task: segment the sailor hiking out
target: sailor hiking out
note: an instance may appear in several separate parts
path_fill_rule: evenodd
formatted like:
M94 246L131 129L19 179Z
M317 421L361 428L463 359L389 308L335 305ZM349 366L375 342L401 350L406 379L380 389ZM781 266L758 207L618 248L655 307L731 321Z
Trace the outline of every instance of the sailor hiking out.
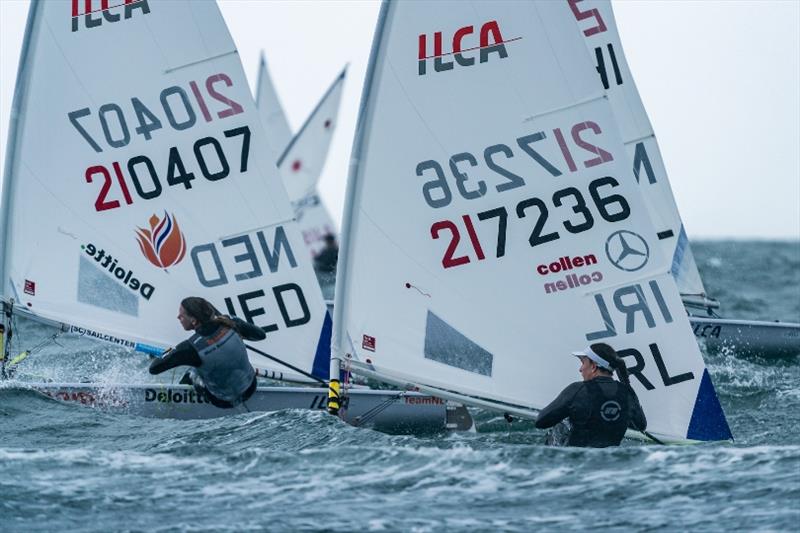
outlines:
M181 380L181 384L191 384L215 406L221 408L232 408L249 399L256 390L256 373L249 361L243 340L262 340L267 336L262 329L239 319L220 315L211 303L200 297L187 297L181 303L177 318L185 330L194 330L195 334L152 362L149 368L150 374L158 374L181 365L194 367Z
M536 421L536 428L552 428L567 418L571 426L566 444L570 446L587 447L606 447L619 445L629 427L641 431L646 429L647 421L638 399L629 382L627 369L624 363L612 347L604 343L596 343L582 351L571 352L582 361L579 370L583 381L573 383L566 387L553 402L540 411ZM612 376L615 370L620 381L615 381Z

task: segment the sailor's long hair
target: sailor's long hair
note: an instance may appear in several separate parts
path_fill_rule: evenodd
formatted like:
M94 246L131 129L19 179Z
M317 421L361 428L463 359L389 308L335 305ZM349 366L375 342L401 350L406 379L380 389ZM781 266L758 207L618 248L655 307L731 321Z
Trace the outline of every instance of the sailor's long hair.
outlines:
M596 354L609 363L609 366L615 371L620 382L630 385L629 376L627 368L624 361L619 356L615 350L609 345L605 343L596 343L589 346ZM605 370L598 366L601 370Z
M228 316L222 315L219 312L212 304L203 298L191 296L183 299L181 305L188 315L198 321L200 327L212 324L230 328L236 331L237 329L235 324Z

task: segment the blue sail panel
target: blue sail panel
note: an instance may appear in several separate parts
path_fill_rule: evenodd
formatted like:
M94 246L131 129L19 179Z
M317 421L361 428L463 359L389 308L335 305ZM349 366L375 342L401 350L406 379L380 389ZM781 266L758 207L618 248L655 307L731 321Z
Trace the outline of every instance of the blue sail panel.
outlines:
M325 317L317 346L312 368L312 374L316 377L326 380L329 380L331 349L332 321L329 312L326 311Z
M705 369L703 375L690 422L687 434L688 439L703 441L733 440L733 436L729 427L723 410L707 369Z

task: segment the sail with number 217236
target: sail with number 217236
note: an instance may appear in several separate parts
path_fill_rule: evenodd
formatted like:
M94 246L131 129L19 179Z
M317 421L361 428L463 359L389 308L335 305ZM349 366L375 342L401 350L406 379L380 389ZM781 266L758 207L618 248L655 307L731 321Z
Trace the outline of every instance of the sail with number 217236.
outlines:
M332 378L341 368L467 403L530 418L575 377L575 360L567 354L592 342L609 342L627 362L652 433L660 440L675 442L730 439L730 430L686 316L671 270L631 168L616 122L567 2L389 2L384 4L376 32L355 141L345 209L335 303Z

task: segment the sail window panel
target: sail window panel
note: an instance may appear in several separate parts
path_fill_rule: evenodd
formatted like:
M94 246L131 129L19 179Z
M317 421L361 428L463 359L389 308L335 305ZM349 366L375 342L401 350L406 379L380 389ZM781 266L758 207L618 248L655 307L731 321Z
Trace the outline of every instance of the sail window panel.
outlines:
M424 354L426 358L471 372L492 377L492 371L493 355L478 345L438 316L429 311L427 315Z
M79 262L77 298L79 302L136 317L139 313L138 296L112 279L86 257L80 256Z

